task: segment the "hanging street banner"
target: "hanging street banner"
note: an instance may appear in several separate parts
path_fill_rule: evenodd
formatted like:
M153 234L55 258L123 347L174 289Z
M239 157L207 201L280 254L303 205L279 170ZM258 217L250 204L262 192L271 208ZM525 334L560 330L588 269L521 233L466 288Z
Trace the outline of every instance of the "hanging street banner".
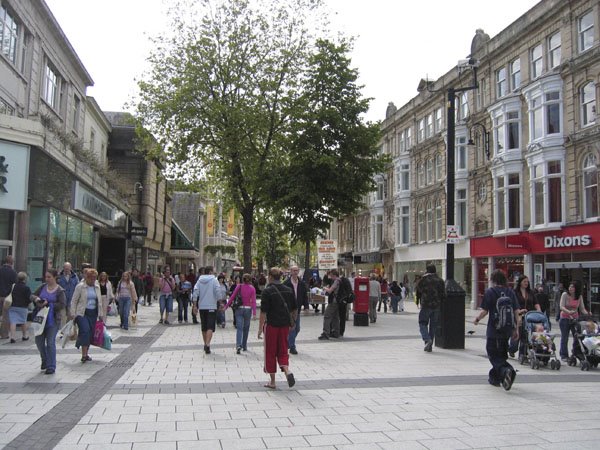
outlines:
M325 270L336 269L338 265L338 249L336 240L327 239L317 240L318 269Z
M214 205L209 205L207 208L207 225L206 223L207 229L207 235L211 237L214 233Z
M228 215L227 230L227 234L231 237L234 233L234 226L235 214L234 209L230 209Z

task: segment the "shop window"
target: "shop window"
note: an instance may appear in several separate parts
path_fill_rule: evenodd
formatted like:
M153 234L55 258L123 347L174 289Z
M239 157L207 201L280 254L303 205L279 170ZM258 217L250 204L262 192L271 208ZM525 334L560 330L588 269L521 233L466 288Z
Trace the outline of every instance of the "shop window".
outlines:
M598 217L599 213L598 200L598 174L597 157L593 154L588 154L584 160L583 167L583 174L584 206L583 210L585 219L590 219Z
M581 126L583 127L591 125L595 123L596 117L596 90L594 82L587 82L580 90L581 114Z

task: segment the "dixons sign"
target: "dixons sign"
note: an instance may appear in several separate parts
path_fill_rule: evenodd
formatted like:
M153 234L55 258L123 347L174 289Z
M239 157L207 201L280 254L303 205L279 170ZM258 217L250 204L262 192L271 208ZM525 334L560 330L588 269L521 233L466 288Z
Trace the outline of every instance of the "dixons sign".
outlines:
M544 237L544 248L563 248L567 247L588 246L592 245L592 240L590 235L582 235L578 236L568 236L564 237L556 236L548 236Z

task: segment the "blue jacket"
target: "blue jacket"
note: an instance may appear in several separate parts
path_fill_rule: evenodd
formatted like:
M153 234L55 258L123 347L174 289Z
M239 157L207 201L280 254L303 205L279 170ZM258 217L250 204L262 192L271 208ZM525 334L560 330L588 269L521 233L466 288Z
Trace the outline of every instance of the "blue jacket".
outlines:
M216 277L212 275L203 275L199 277L193 291L193 300L198 301L198 309L203 310L217 310L217 300L219 300L221 296L221 290Z
M66 300L66 307L69 308L71 304L72 297L76 287L79 282L80 281L75 273L71 271L71 275L68 281L62 271L60 277L59 275L58 284L65 290Z

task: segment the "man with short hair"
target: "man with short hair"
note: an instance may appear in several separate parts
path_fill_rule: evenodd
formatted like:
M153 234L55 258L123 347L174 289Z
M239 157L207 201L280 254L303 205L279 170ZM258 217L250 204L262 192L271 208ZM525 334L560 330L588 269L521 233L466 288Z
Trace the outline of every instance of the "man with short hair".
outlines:
M210 265L203 268L203 273L199 278L194 288L193 297L197 303L197 307L199 311L205 354L211 354L210 345L213 334L216 328L216 320L217 302L220 296L220 287L217 279L213 274L213 269Z
M331 281L331 285L323 289L328 295L328 305L324 312L323 329L323 333L317 338L320 340L329 340L330 337L337 338L340 336L340 321L338 304L337 299L337 295L340 284L339 277L339 273L336 269L329 271L329 278Z
M369 315L370 323L375 323L377 319L377 305L381 300L382 295L380 282L377 279L377 273L371 273L369 283Z
M288 336L292 318L297 319L297 306L293 292L290 288L282 284L281 279L282 274L280 268L274 267L269 270L268 284L262 292L261 303L261 310L258 336L260 340L264 331L265 339L264 347L265 355L264 372L269 374L270 378L269 383L264 385L265 388L276 389L275 378L278 365L285 374L289 387L293 387L295 383L294 375L289 370Z
M10 305L5 305L4 302L5 298L11 293L13 285L17 283L17 274L13 267L13 259L12 255L8 255L2 261L2 265L0 268L0 312L2 315L0 330L0 339L7 339L9 336L9 311Z
M422 338L425 344L424 351L431 352L439 314L439 309L441 305L446 299L446 293L444 281L436 274L436 269L435 265L431 264L426 266L426 272L419 282L416 288L416 295L421 305L421 309L419 313L419 327Z
M72 266L70 262L64 262L63 269L57 282L65 291L66 301L65 313L67 317L69 314L72 297L76 287L80 280L79 280L77 276L72 270Z
M145 304L146 306L150 306L152 301L152 294L154 282L152 274L149 269L147 271L143 277L144 285L145 300Z
M288 340L289 353L296 355L298 353L296 347L296 338L300 331L300 312L302 308L308 309L308 288L305 282L299 278L299 267L295 265L290 268L290 276L283 284L293 291L298 313L296 319L295 327L290 330Z

